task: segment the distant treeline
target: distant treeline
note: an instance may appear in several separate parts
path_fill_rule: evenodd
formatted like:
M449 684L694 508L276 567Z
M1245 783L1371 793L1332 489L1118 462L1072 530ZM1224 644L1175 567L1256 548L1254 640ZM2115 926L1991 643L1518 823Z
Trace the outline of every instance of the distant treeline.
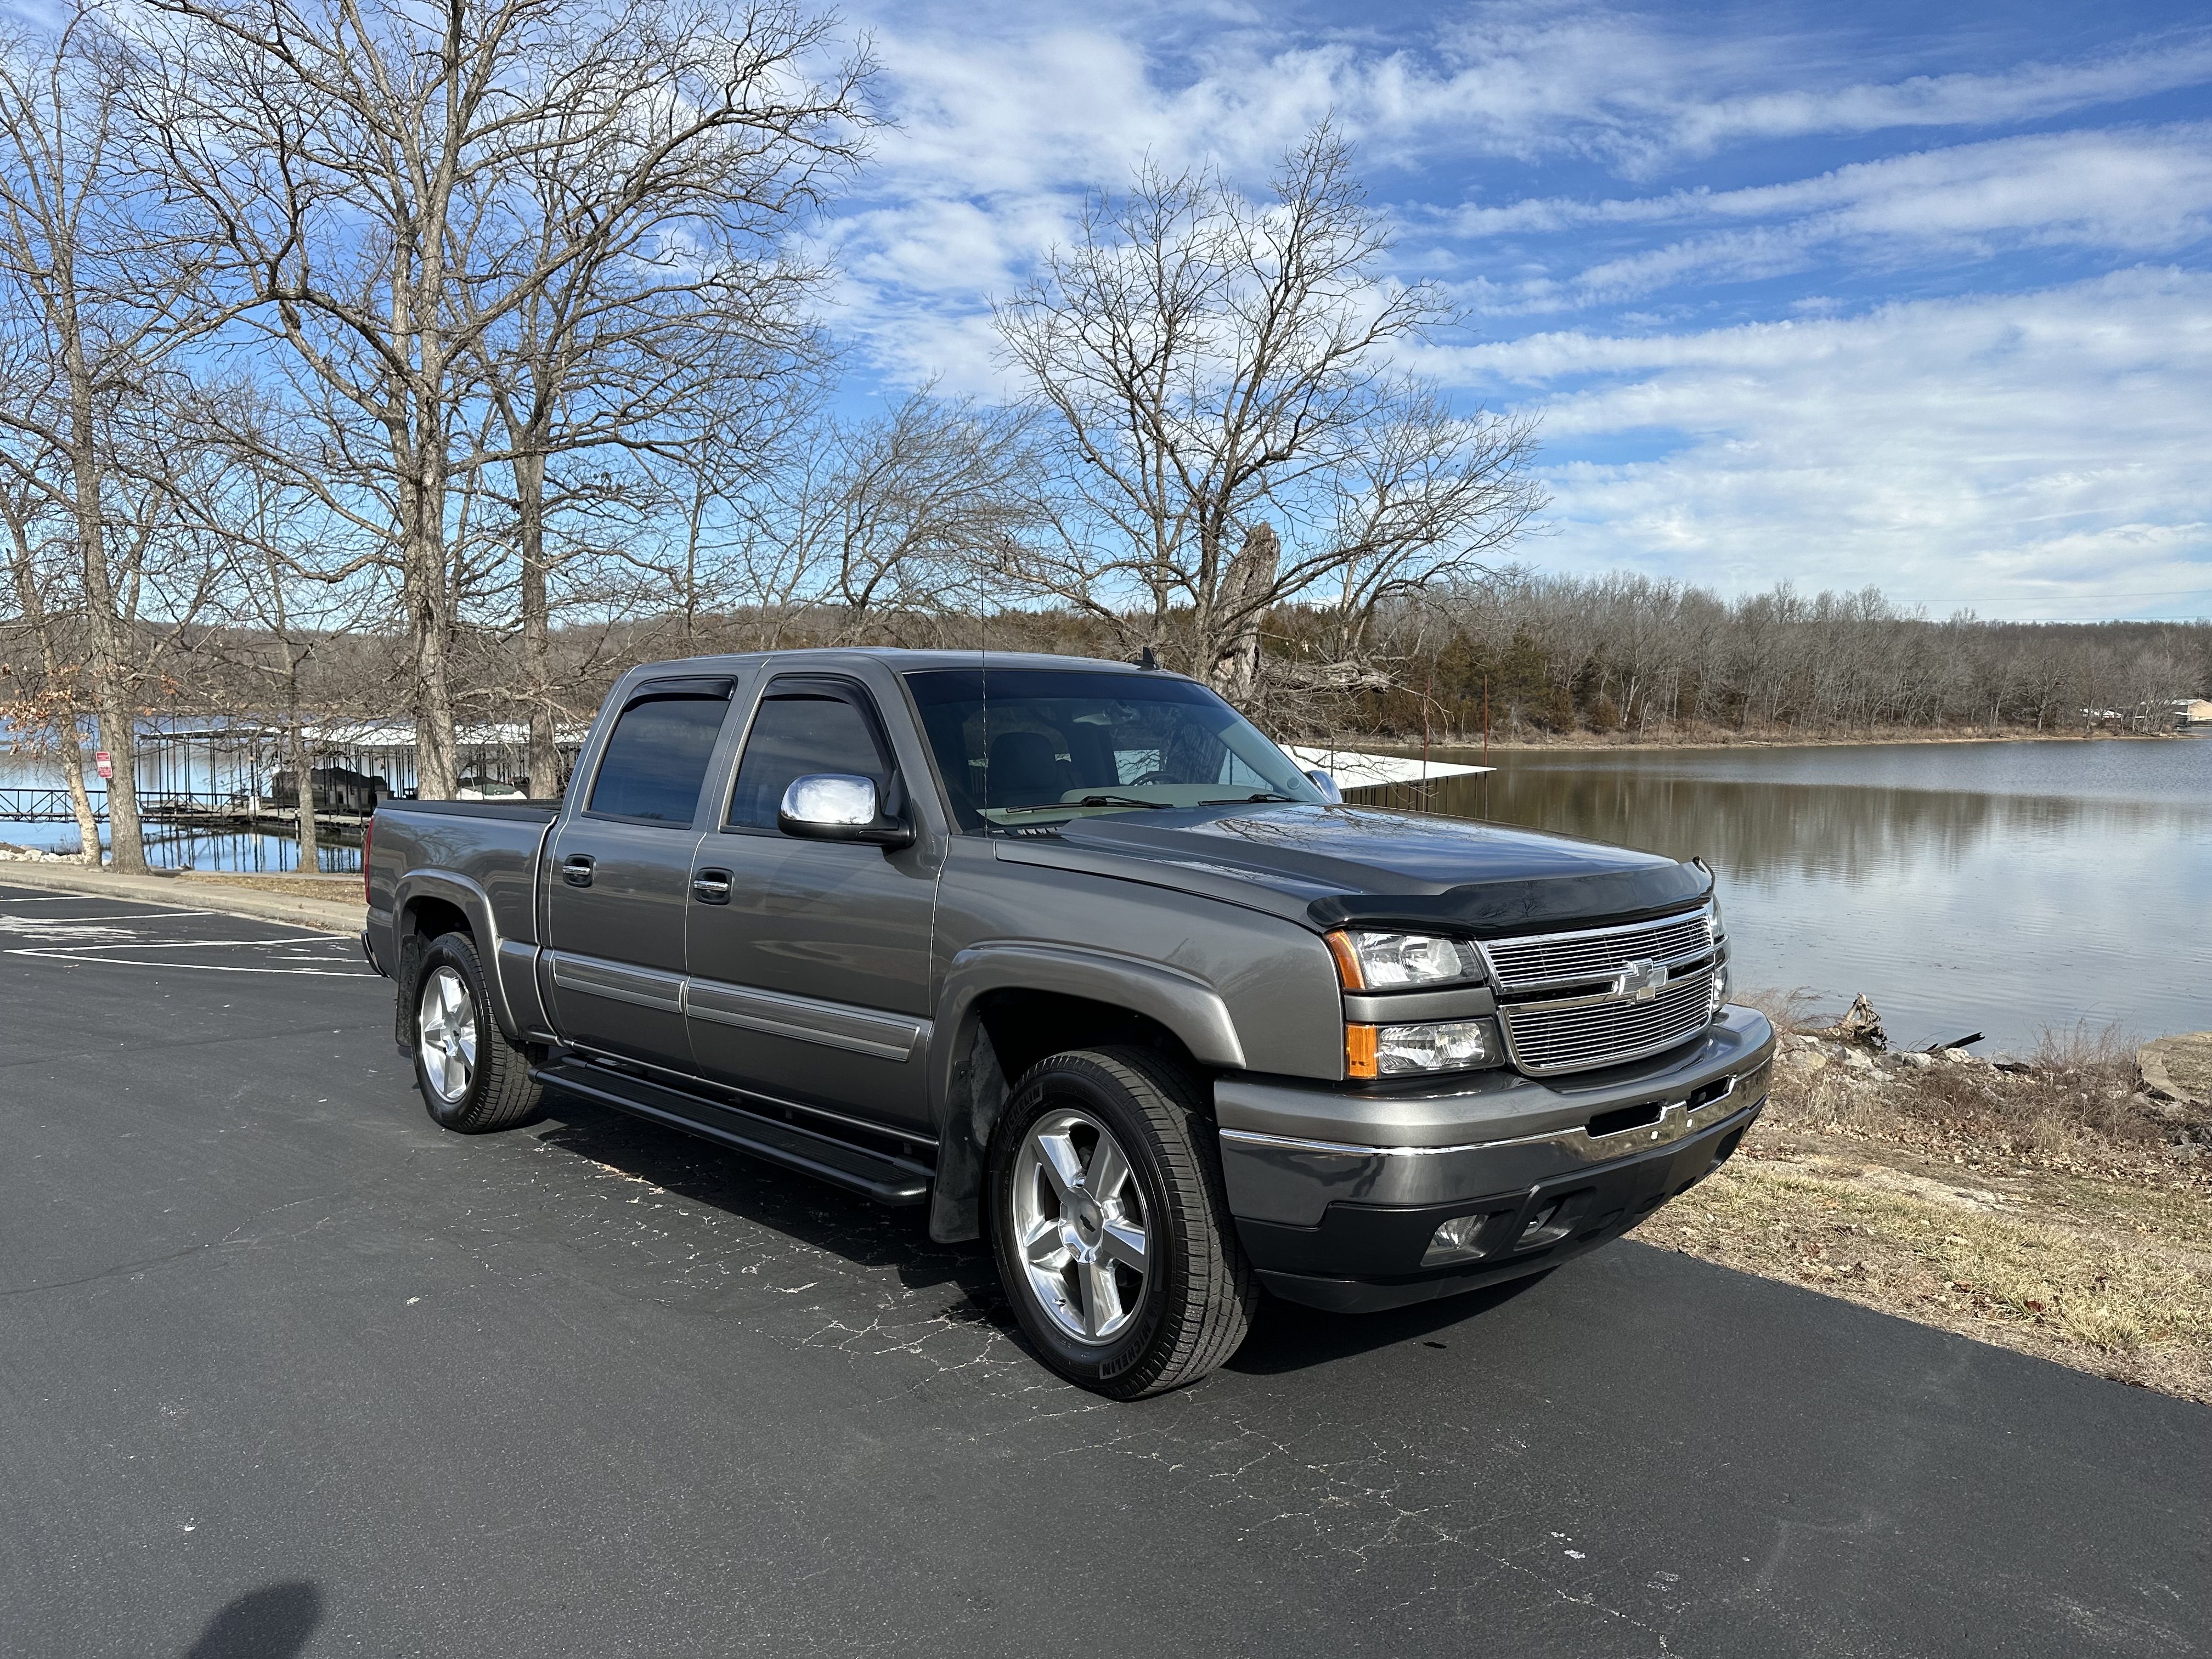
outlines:
M2063 732L2167 713L2172 699L2212 695L2212 623L2029 623L1984 620L1966 612L1938 621L1893 604L1875 589L1803 595L1788 585L1731 600L1699 587L1625 574L1584 579L1511 571L1395 612L1374 647L1390 668L1391 686L1358 692L1345 715L1348 728L1410 737L1425 730L1474 737L1483 730L1486 686L1492 732L1499 735L1762 733L1837 735L1905 727Z
M2212 695L2212 623L2030 623L1926 617L1889 603L1876 591L1802 596L1789 586L1729 600L1708 590L1625 574L1578 580L1515 569L1382 608L1364 635L1347 641L1338 617L1320 608L1280 607L1264 619L1261 668L1246 702L1283 738L1340 734L1479 742L1486 722L1501 741L1613 734L1650 740L1727 734L1838 736L1911 728L2065 732L2161 716L2174 698ZM860 621L836 606L809 605L697 613L666 612L553 630L551 681L562 689L561 725L579 726L623 671L659 658L833 644L1025 651L1121 658L1125 644L1095 617L1065 610L883 609ZM263 661L275 642L233 627L171 635L167 670L147 705L155 713L287 714L331 720L395 719L407 708L407 641L397 631L358 630L318 638L299 657L296 705L272 708ZM452 660L457 712L467 721L522 720L528 675L513 633L483 629L457 638ZM40 682L36 665L0 622L0 662L18 699Z

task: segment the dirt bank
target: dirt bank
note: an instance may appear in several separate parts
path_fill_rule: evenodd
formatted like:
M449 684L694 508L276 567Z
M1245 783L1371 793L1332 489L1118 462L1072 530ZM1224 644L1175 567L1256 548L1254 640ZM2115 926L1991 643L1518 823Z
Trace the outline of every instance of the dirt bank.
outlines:
M1640 1226L1638 1238L2124 1381L2212 1403L2212 1109L2146 1091L2129 1047L2111 1037L2051 1041L2028 1061L2000 1063L1964 1054L1895 1054L1798 1030L1786 1033L1767 1110L1732 1164Z

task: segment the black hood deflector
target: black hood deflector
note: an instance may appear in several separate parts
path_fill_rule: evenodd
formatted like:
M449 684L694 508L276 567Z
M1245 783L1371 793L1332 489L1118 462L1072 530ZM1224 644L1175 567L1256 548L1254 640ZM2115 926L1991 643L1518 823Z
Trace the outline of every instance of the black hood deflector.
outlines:
M1060 860L1150 868L1152 880L1221 896L1241 888L1244 902L1297 917L1321 931L1347 925L1438 927L1480 937L1633 921L1689 907L1711 895L1714 878L1703 864L1510 826L1369 807L1287 805L1227 811L1185 810L1079 819L1060 825L1048 836L1006 842L1000 854L1045 864Z
M1442 927L1478 937L1500 936L1557 927L1626 923L1679 909L1710 896L1714 884L1710 872L1696 864L1674 864L1596 874L1471 883L1435 896L1350 894L1316 899L1307 907L1310 919L1320 928L1397 925Z

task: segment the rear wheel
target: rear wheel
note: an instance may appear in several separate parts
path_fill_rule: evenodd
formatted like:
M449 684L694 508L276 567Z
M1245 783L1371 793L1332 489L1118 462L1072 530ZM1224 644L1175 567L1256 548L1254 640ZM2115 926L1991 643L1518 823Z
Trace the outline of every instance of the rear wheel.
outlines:
M1151 1049L1115 1048L1060 1054L1039 1063L1019 1081L994 1136L991 1176L994 1243L1002 1279L1026 1334L1056 1371L1083 1386L1121 1400L1162 1393L1200 1379L1229 1359L1243 1339L1259 1293L1229 1218L1211 1126L1200 1107L1202 1085L1186 1066Z
M417 1085L430 1116L443 1127L469 1134L514 1127L538 1115L543 1091L530 1075L527 1057L504 1041L493 1018L481 967L471 939L456 932L439 937L422 953L415 983L412 1047Z

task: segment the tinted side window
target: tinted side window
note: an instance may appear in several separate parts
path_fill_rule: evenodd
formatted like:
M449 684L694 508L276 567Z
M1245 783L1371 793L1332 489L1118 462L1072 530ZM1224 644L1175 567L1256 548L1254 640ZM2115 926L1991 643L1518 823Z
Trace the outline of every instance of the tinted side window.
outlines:
M867 719L853 702L829 692L771 690L756 716L739 768L727 822L732 827L773 829L784 793L793 779L808 774L840 773L873 778L880 793L887 785L889 769Z
M635 703L621 714L599 765L586 811L690 826L711 754L728 707L726 699L672 696Z

